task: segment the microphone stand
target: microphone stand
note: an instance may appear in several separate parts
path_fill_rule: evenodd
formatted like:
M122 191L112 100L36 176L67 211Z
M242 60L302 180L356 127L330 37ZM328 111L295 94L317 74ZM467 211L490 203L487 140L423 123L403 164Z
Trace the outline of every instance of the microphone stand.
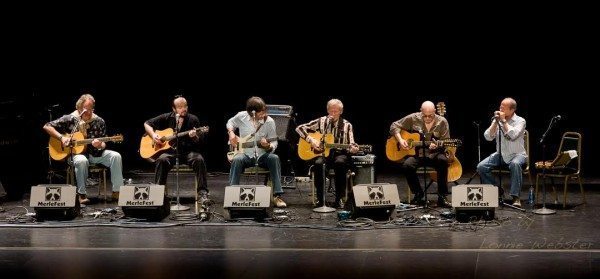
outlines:
M532 211L536 214L545 215L555 214L556 212L555 210L549 209L545 207L546 190L545 185L546 174L545 155L545 139L550 130L551 130L556 122L554 116L551 120L549 125L547 129L540 139L540 143L542 146L542 187L543 195L542 204L542 208Z
M79 118L76 124L71 131L69 136L70 140L68 147L69 147L69 158L71 167L71 171L67 175L68 177L72 177L75 184L75 187L77 187L77 183L75 173L75 166L73 156L74 158L74 153L73 148L75 147L73 144L73 136L76 131L80 125L82 119L83 121L82 116L85 111L84 111L79 114ZM79 203L79 198L80 194L76 191L77 195L77 201L75 202ZM81 208L86 206L84 204L80 204ZM61 140L61 144L62 146L62 142ZM87 182L82 182L85 183Z
M326 193L327 191L325 187L326 181L326 162L325 152L321 152L321 156L323 160L322 169L322 200L323 206L319 207L313 209L314 212L322 213L326 213L335 212L336 210L335 208L329 207L326 204ZM323 148L325 148L325 144L324 139L325 139L325 135L323 135L321 139L321 144ZM330 131L331 129L331 120L328 116L327 122L328 120L328 126ZM328 131L327 126L325 130L326 131Z
M500 205L504 207L505 206L518 210L525 212L526 210L522 208L517 207L511 204L508 204L504 203L503 195L504 191L502 188L502 176L501 169L503 161L501 150L502 150L502 144L501 146L504 130L503 132L503 127L500 122L498 117L495 118L495 119L498 130L498 135L497 139L498 147L499 158L497 166L498 170L499 182L498 187L499 193L500 199L499 197ZM500 196L500 193L502 193L502 196Z
M52 178L55 177L61 179L65 178L63 176L56 173L53 167L52 163L52 159L50 155L50 151L48 149L48 167L47 178L49 182L49 184L52 184ZM49 106L47 110L49 114L49 121L50 123L53 119L53 117L52 112L54 107L58 106L59 105L55 105L53 106ZM62 141L61 144L62 146Z
M255 111L252 111L253 115L253 122L255 130L254 133L254 155L255 161L254 165L255 177L256 184L254 185L259 185L259 181L258 170L259 166L258 165L258 145L257 132L258 132L256 124L256 115Z
M427 172L428 174L427 164L425 164L426 156L426 152L425 148L429 148L426 144L426 134L421 130L420 129L419 133L422 143L422 156L421 156L424 169L423 174L423 179L424 183L423 187L425 202L424 208L429 210L428 200L428 196L427 191L429 187L427 185Z
M474 121L473 124L476 126L477 130L477 144L478 158L478 162L481 162L481 147L480 140L481 136L480 131L480 123ZM475 171L469 179L465 184L470 184L473 178L478 175L477 168ZM481 181L481 176L480 179Z
M176 204L171 206L169 210L176 211L182 211L189 210L189 207L180 204L179 183L179 129L179 120L181 117L176 115L175 132L176 145L174 149L175 149L175 153L176 159L175 158L176 166L176 196L177 196L176 200Z

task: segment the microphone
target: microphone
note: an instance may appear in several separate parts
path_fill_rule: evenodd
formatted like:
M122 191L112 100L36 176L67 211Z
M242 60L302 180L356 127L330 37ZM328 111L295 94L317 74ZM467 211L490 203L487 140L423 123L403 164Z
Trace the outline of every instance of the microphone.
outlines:
M493 117L492 115L491 121L493 121L499 117L499 113L495 112L494 115Z
M257 111L253 110L252 110L251 114L252 112L252 117L255 117L256 112Z
M561 118L561 115L557 115L552 118L558 121L561 120L562 116Z
M86 114L87 110L87 108L86 110L85 107L79 115L80 118L85 112Z

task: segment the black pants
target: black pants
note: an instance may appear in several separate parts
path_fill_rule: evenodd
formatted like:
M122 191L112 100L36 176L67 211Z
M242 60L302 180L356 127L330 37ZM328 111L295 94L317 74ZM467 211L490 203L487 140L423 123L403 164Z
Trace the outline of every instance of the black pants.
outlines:
M200 153L194 152L190 152L187 154L180 155L180 164L187 163L194 171L196 175L198 186L198 192L203 191L208 192L206 176L207 176L207 171L205 161L203 157ZM155 183L162 185L166 185L168 173L175 165L176 161L175 155L170 153L162 153L156 161L155 176Z
M406 178L411 191L416 194L423 193L416 171L418 167L423 166L433 167L437 173L438 195L444 195L448 194L447 180L448 170L448 160L446 155L442 152L439 153L435 153L424 157L417 157L413 156L406 158L401 167Z
M314 182L317 192L317 199L319 200L323 199L324 179L323 171L325 168L326 174L327 174L332 165L335 172L335 180L336 202L346 195L346 186L347 184L346 175L351 166L352 161L350 156L343 154L339 154L337 155L331 155L327 158L319 157L315 159L313 168L314 174Z

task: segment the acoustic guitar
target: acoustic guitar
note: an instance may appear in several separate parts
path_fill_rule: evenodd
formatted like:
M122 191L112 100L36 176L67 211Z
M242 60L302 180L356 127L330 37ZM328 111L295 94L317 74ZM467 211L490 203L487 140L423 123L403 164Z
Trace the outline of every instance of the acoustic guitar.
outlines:
M123 142L123 135L118 135L109 137L105 137L85 139L81 132L75 132L72 137L71 144L68 146L63 146L62 141L54 137L50 137L49 142L49 153L52 159L59 161L63 160L70 154L80 154L86 149L87 145L92 143L93 140L97 140L103 142ZM69 134L65 134L62 136L69 136Z
M202 127L196 128L182 132L176 134L172 128L168 128L163 130L158 130L154 132L160 136L163 143L159 144L154 141L151 136L147 134L142 137L140 143L140 147L139 152L142 158L147 159L153 161L162 153L171 147L170 141L178 137L186 136L190 131L195 130L198 134L206 133L210 130L208 126L204 126Z
M227 154L227 158L230 163L237 154L244 153L244 150L248 148L252 148L255 146L255 142L252 134L251 134L241 138L238 137L238 142L236 146L232 148L230 144L230 150ZM266 138L267 142L270 142L278 140L278 136L273 138ZM260 145L259 143L259 149L260 147L261 149Z
M323 156L328 157L331 149L338 149L342 150L351 148L351 144L346 144L334 143L334 134L326 134L323 136L320 132L308 133L312 138L321 142L321 147L319 150L315 150L310 143L305 140L301 138L298 144L298 154L301 159L305 160L309 160L314 158L318 156ZM372 153L372 145L357 145L360 151L367 153Z

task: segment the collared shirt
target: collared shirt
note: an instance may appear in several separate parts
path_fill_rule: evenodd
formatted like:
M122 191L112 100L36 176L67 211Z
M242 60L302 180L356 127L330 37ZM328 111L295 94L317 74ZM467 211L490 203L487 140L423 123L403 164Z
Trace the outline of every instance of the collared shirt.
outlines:
M496 152L501 151L502 158L505 163L509 163L516 155L520 155L527 156L524 144L524 136L526 124L526 120L515 114L507 122L508 130L503 132L503 137L501 141L497 141L496 146ZM499 126L496 133L491 134L491 124L484 133L485 140L491 141L497 138L500 128ZM501 146L498 144L501 143Z
M431 129L428 130L424 121L422 112L416 112L408 115L403 118L392 123L390 127L390 135L394 136L394 135L402 130L412 133L423 133L425 141L448 139L450 138L449 125L445 117L435 114L434 115L434 120ZM426 155L443 150L442 148L437 148L441 150L435 150L431 151L428 147L423 150L426 150Z
M79 122L79 126L75 130L75 132L81 132L86 139L92 139L106 136L106 125L104 120L96 114L92 114L92 117L87 121L80 121L79 112L75 110L73 113L66 115L47 123L54 128L60 133L69 135L74 128ZM86 152L95 157L101 156L104 149L98 150L100 149L92 148L90 144L90 147L86 148Z
M268 140L273 152L277 147L277 136L275 122L270 116L266 116L266 120L262 119L258 120L259 129L256 131L253 119L246 111L241 111L228 120L226 125L227 129L239 129L239 135L241 140L245 142L250 142L255 140L259 141L263 138ZM254 156L255 148L244 148L244 153L252 159ZM257 149L256 147L258 158L267 152L264 148L260 148L260 142ZM255 135L251 136L250 135L255 133Z
M305 140L308 135L309 131L318 132L322 134L334 134L334 143L349 144L354 144L353 126L350 122L340 117L337 122L333 122L330 117L324 116L300 125L296 128L296 132Z

